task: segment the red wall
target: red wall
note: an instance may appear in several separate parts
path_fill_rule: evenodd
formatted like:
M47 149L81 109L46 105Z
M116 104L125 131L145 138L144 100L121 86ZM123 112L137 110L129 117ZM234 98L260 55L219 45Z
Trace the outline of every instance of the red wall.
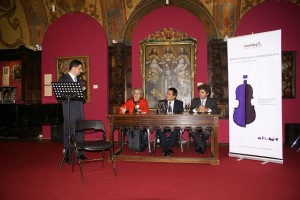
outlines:
M91 102L85 105L85 114L86 118L101 118L107 126L108 102L108 69L107 38L103 29L99 23L90 16L80 13L74 13L65 15L57 20L50 26L45 35L43 44L42 61L42 74L53 74L53 79L56 79L56 58L66 56L77 56L88 55L90 59L90 72ZM132 87L142 86L142 79L140 69L140 59L139 42L152 33L163 28L175 28L190 35L192 37L197 39L198 43L196 65L197 69L195 77L195 89L197 82L207 82L207 38L203 27L199 20L192 14L185 10L177 7L168 6L157 9L146 15L139 23L133 32L132 41ZM282 29L282 50L293 50L298 51L300 47L298 36L299 32L300 11L298 6L282 1L273 0L260 4L249 11L241 20L236 30L236 35L242 35L279 29ZM283 123L295 123L300 121L299 117L295 114L295 110L299 110L299 98L297 99L283 99ZM229 139L228 134L228 120L221 119L219 126L219 143L228 143ZM55 102L55 97L42 97L43 103ZM50 137L49 127L44 127L43 137ZM296 93L299 97L300 88L298 80ZM92 89L92 85L98 85L99 89ZM297 70L297 77L300 76L300 70ZM298 53L297 60L300 59ZM195 94L198 94L196 90Z
M58 57L81 56L89 56L90 88L90 103L86 103L84 106L85 116L86 119L100 119L107 124L108 102L108 49L106 33L100 24L95 19L88 15L81 13L75 13L71 14L66 14L54 22L48 29L44 37L43 43L42 60L42 89L44 86L44 74L52 74L52 81L57 81L56 72L56 60ZM56 101L54 96L50 97L42 96L42 103L52 103ZM43 138L50 138L50 127L44 127L43 134ZM98 85L98 89L93 89L93 85Z
M194 94L197 98L198 94L197 87L197 83L200 82L207 83L207 40L206 32L201 23L194 15L187 11L178 7L163 7L153 11L144 17L139 23L134 32L132 39L132 74L134 78L132 83L133 87L142 86L142 79L140 69L140 61L139 42L144 39L150 34L154 32L163 28L174 28L186 33L197 40L196 68L196 72L194 82ZM228 143L229 140L228 135L228 120L220 120L219 127L219 143Z
M135 77L132 81L133 88L134 87L142 86L142 80L140 68L140 59L139 42L143 40L150 34L161 29L166 28L174 28L182 32L186 33L197 40L197 55L196 66L197 68L195 78L195 89L198 82L207 82L207 45L206 34L204 29L201 23L194 15L187 11L183 9L176 7L168 7L170 6L157 9L151 12L142 19L139 23L134 31L132 39L132 76Z
M175 7L163 7L153 11L144 17L139 23L134 32L132 40L132 71L133 77L137 77L133 81L133 87L142 85L142 78L140 75L139 42L145 38L148 35L160 29L171 27L187 33L192 37L196 38L198 42L196 66L197 70L195 78L195 90L197 82L207 82L207 44L205 31L201 23L197 18L187 11L183 9ZM261 4L251 9L241 20L236 30L236 36L268 31L282 29L282 50L285 51L291 50L298 51L300 47L300 30L299 22L300 20L300 9L297 5L284 1L272 0ZM300 105L299 98L297 99L283 99L283 137L284 135L284 123L299 123L300 119L294 110L299 110ZM229 133L228 120L224 119L221 119L219 125L219 143L229 143ZM299 94L299 80L296 84L296 94ZM296 77L300 76L300 70L296 70ZM298 52L297 56L297 60L300 60L300 55ZM195 91L195 96L197 96L197 91Z
M300 7L294 4L284 1L272 0L260 4L249 11L242 19L238 25L235 34L237 36L243 35L247 35L253 33L257 33L281 29L282 35L282 51L296 51L296 78L300 76L300 69L299 71L300 64L299 59L300 61L300 25L299 27L300 19ZM284 127L285 123L300 123L300 119L298 111L300 110L300 83L299 78L296 82L296 99L283 99L282 105L283 121L283 137L285 136L285 132Z

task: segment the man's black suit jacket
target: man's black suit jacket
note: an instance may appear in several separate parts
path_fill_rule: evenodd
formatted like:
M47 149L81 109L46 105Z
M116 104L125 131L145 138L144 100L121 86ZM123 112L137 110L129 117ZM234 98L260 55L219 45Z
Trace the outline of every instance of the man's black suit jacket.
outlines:
M168 129L166 129L163 131L159 129L158 128L157 133L160 137L160 139L161 143L165 150L167 150L172 146L173 146L176 141L176 139L180 131L181 130L176 129L172 131L171 132L171 133L167 140L167 137L165 133L169 132L171 131ZM173 109L173 113L175 114L179 114L183 112L184 111L183 106L183 102L180 100L175 99L174 102ZM163 102L165 104L165 108L167 108L168 104L168 100L164 99L166 100L160 100L159 103Z
M183 106L183 102L180 100L175 99L174 101L173 112L175 114L179 114L183 112L184 111ZM168 100L164 99L166 100L160 100L159 103L164 102L166 109L168 106Z
M213 111L210 113L214 114L216 114L220 113L220 109L217 106L216 100L212 98L207 98L205 103L205 107L210 109ZM197 108L201 105L201 101L200 98L194 98L193 100L192 98L190 109L190 113L193 113L193 109Z
M62 101L63 114L64 118L64 145L66 146L68 143L68 127L70 121L71 128L71 132L72 132L76 121L84 119L84 114L83 101L72 101L72 99L70 99L70 118L69 120L68 109L68 101L66 100ZM68 73L63 76L59 78L58 82L73 82L73 80L71 76ZM80 141L84 140L82 134L78 140L76 135L76 141ZM80 79L78 77L77 80L81 86L82 88L82 83Z

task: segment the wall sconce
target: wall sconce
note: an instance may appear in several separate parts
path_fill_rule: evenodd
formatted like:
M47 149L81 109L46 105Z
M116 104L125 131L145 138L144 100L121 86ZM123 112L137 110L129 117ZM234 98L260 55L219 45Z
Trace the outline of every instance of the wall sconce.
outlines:
M36 44L33 48L34 51L41 51L42 50L42 46L38 44Z
M224 42L227 42L228 38L228 35L226 35L223 39Z
M52 5L52 12L55 12L56 8L55 9L55 5Z
M51 10L52 13L54 13L59 10L60 11L64 12L65 13L70 13L70 12L64 9L57 6L58 5L51 4L53 3L48 1L50 0L46 0L46 2L48 5L48 6ZM52 6L49 7L50 4Z

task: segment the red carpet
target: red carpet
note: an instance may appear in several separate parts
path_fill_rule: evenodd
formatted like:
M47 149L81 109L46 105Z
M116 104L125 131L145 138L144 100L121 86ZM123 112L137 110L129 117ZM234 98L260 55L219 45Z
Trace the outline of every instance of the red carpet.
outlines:
M204 164L184 164L125 162L116 162L117 178L114 175L111 163L105 161L104 168L100 168L96 163L86 164L83 170L85 181L82 185L78 165L72 174L71 166L64 164L60 173L57 169L62 158L62 144L46 142L36 142L0 141L1 162L0 171L0 200L41 199L45 200L76 199L88 199L143 200L164 200L184 199L192 200L207 199L253 200L268 199L272 200L291 199L300 199L299 181L300 177L300 152L289 147L284 147L284 164L267 163L263 165L260 161L246 160L239 161L228 157L228 146L220 146L220 166L215 166ZM160 157L160 148L156 155Z

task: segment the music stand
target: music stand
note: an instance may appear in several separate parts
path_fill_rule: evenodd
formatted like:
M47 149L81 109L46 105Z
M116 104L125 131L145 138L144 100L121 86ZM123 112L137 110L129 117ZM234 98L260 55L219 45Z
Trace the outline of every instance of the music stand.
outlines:
M66 159L67 154L72 163L72 159L71 154L71 132L70 113L70 100L75 101L84 101L85 98L82 92L82 88L79 82L51 82L52 87L56 98L58 100L67 100L68 110L68 145L66 149L65 150L63 158L59 167L59 172L61 169L63 164Z

